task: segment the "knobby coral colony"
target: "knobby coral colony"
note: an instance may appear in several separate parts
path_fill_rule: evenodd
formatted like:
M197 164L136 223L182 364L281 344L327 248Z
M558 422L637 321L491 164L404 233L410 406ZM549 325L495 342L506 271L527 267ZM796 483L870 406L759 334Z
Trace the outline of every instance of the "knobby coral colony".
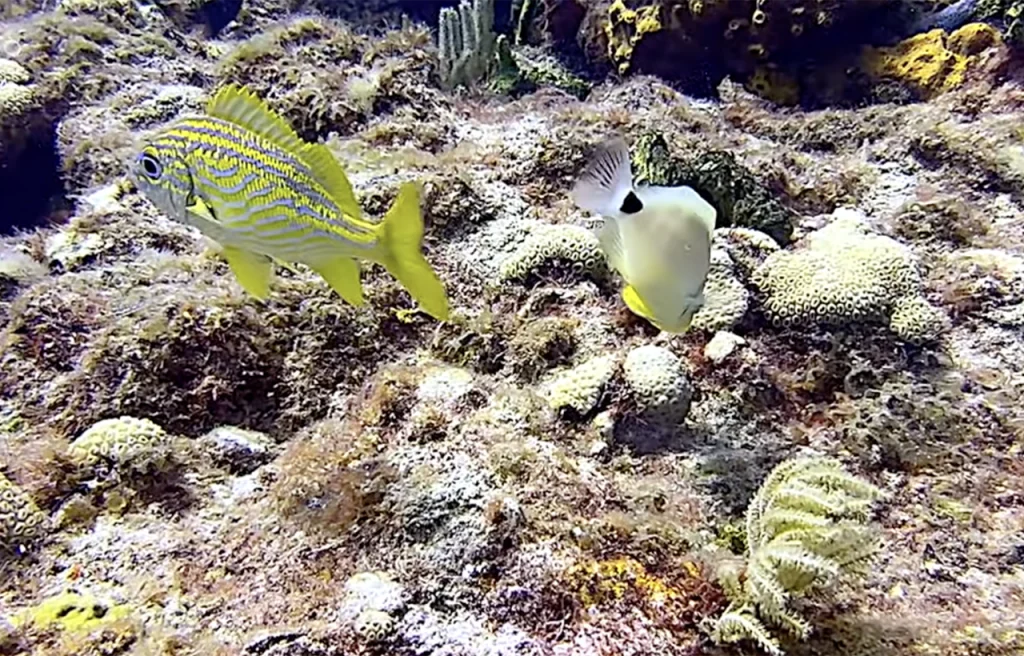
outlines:
M351 27L402 9L421 17L424 5L390 1L350 2L60 0L1 5L0 56L0 197L26 196L0 216L24 228L0 244L0 622L0 654L357 654L694 653L708 647L822 654L1021 654L1020 450L1024 260L1019 254L1024 177L1019 70L1010 65L1024 22L1019 0L812 2L460 0L436 12L436 31L408 22L372 35ZM666 210L664 189L685 187L715 212L699 233L704 302L681 334L660 333L620 298L625 282L593 225L606 220L572 207L570 190L595 144L612 132L624 136L636 191L616 188L623 232ZM618 245L664 255L665 234L633 234ZM814 112L780 111L742 89L777 103L865 105ZM660 74L688 92L722 95L720 104L698 103L642 74ZM899 511L871 520L887 499ZM901 631L910 615L925 631ZM869 575L870 587L838 584ZM30 230L34 220L70 214Z

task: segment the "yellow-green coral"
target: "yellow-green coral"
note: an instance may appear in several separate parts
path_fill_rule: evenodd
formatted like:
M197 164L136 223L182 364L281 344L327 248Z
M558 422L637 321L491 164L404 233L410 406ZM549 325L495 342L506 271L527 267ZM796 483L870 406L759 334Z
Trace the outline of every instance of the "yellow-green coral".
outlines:
M574 565L567 570L565 576L584 606L592 606L603 602L622 599L628 592L635 592L645 599L657 604L680 597L680 593L660 578L649 574L643 564L629 557L621 557L611 560L586 562Z
M681 361L676 355L664 347L653 345L645 345L634 349L627 355L623 367L624 379L629 386L639 414L647 422L662 425L676 425L683 421L689 409L692 393L692 389Z
M593 358L571 369L558 373L547 385L547 399L550 406L556 410L571 408L580 414L585 415L594 409L606 384L610 381L616 370L617 360L616 355L606 355Z
M23 85L11 82L0 81L0 124L11 118L21 117L32 105L34 98L33 86Z
M634 48L646 34L660 31L663 27L660 17L660 8L657 4L641 7L635 10L628 8L622 0L616 0L608 7L608 18L604 26L604 30L608 43L608 56L615 63L620 74L626 73L629 69Z
M869 76L875 79L897 79L924 98L929 98L957 87L962 84L976 54L988 47L1002 42L997 30L989 25L974 23L962 27L948 36L941 28L915 35L891 47L881 48L866 48L862 56L862 67Z
M18 551L40 537L44 531L47 519L32 499L19 487L0 473L0 549L5 550Z
M711 332L730 329L740 322L746 313L749 303L749 292L735 274L733 261L728 252L718 248L712 248L710 265L704 289L705 303L693 317L692 329Z
M102 463L112 465L116 470L133 471L141 471L163 462L167 456L168 436L160 426L149 420L125 416L118 418L99 421L88 429L71 444L68 453L70 461L81 468L93 467Z
M869 232L855 212L839 210L833 223L807 237L807 246L794 251L780 251L768 257L754 273L752 280L765 296L763 309L773 322L783 325L839 324L858 321L885 321L901 337L909 341L922 341L936 338L945 325L941 311L927 303L921 296L922 281L913 253L908 247L891 238Z
M502 265L499 274L502 280L522 279L542 265L557 259L568 261L576 269L581 271L596 272L601 271L605 265L603 256L597 236L591 231L579 226L569 225L550 225L536 230Z
M67 591L47 598L35 606L26 609L9 618L10 623L16 628L29 626L39 629L54 627L70 633L89 632L113 622L127 618L130 614L130 606L123 604L113 604L105 602L90 594L82 594Z
M30 81L31 75L27 69L17 62L13 60L4 58L0 58L0 82L4 82L18 84L24 84Z
M723 584L732 603L718 621L713 636L717 642L734 642L750 638L770 654L779 655L782 651L760 620L767 620L803 640L811 626L787 606L792 596L802 594L815 585L825 583L842 572L852 572L863 566L875 552L877 542L866 523L871 505L885 495L877 487L846 472L838 461L827 458L793 458L780 464L770 473L749 505L746 515L747 555L742 584L738 572L722 570Z

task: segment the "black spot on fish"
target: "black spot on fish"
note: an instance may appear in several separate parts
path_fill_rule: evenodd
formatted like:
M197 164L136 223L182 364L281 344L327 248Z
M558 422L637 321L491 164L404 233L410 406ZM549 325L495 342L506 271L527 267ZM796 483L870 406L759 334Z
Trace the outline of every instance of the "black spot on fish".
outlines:
M624 200L620 208L620 211L627 214L633 214L637 213L643 209L643 204L633 191L630 191Z

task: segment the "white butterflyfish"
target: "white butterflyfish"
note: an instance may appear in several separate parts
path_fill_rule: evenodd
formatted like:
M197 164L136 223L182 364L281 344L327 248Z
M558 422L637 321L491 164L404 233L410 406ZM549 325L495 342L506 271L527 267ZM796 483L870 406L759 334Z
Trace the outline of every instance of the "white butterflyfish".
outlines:
M636 185L633 179L627 144L620 136L600 145L584 169L572 192L573 200L579 208L602 216L604 220L599 236L601 247L610 265L625 281L621 296L631 311L665 332L682 333L688 330L695 314L704 304L703 290L710 266L710 246L717 215L716 210L693 189L687 186L668 187Z

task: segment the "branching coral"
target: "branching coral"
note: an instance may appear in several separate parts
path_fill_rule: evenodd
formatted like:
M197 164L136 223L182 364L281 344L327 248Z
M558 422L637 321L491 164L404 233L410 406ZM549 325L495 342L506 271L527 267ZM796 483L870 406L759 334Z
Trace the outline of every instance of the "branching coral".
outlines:
M838 462L830 458L792 458L780 464L769 474L748 507L746 518L747 553L742 586L736 572L723 571L723 582L732 603L716 624L713 636L718 643L752 639L768 653L779 655L784 653L760 620L768 621L803 640L812 627L787 606L791 598L800 595L816 585L826 584L841 573L855 571L869 560L877 546L871 531L865 524L872 504L884 496L878 488L846 472Z
M908 247L890 238L869 232L856 212L840 210L830 226L809 235L807 247L794 251L781 251L770 256L753 275L752 281L766 295L764 309L771 320L784 325L825 323L838 324L859 321L885 321L900 337L909 341L925 341L935 339L945 328L948 321L943 312L922 299L922 282L913 253Z

